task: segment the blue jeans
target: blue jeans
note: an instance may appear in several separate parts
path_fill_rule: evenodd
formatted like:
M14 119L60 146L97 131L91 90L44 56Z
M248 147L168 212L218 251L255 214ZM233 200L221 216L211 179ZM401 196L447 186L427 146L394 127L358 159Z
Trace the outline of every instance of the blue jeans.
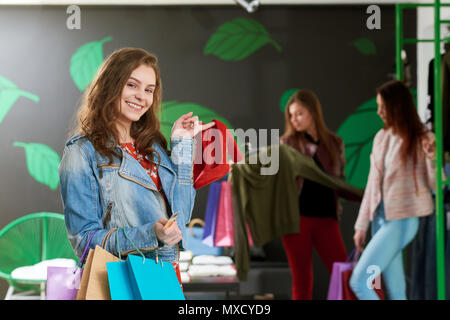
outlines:
M373 279L381 273L383 280L385 294L392 300L406 300L406 285L404 272L402 251L414 238L418 230L419 221L417 217L389 221L385 221L384 205L381 201L376 211L376 214L371 224L372 233L372 237L363 252L352 273L350 281L350 286L357 297L361 300L380 300L375 291L371 288L369 279Z

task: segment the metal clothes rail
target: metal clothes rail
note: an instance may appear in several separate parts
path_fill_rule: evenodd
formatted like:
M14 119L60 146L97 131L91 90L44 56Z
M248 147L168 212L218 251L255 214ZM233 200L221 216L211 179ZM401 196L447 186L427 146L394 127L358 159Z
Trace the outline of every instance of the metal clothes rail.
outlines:
M404 44L415 44L419 42L427 42L434 43L435 58L434 63L434 99L435 103L434 108L434 127L436 139L436 169L435 173L436 181L436 193L435 197L436 219L436 245L437 267L437 296L438 300L446 300L445 275L444 226L444 198L443 189L444 185L450 185L450 179L442 180L443 158L443 134L442 111L441 53L440 50L441 42L446 39L441 39L440 24L450 24L450 20L441 20L440 15L440 10L441 6L450 7L450 3L441 4L439 0L435 0L434 3L408 3L395 5L396 13L396 74L398 80L403 80L403 75L401 53ZM403 9L415 9L419 7L434 7L434 39L429 39L403 38Z

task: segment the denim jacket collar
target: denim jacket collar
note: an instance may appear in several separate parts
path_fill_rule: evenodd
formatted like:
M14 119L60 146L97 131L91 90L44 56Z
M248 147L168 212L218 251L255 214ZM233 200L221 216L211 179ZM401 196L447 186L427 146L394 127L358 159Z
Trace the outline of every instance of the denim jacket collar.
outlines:
M145 187L153 190L157 189L153 181L137 160L127 153L122 151L121 147L117 147L116 151L122 154L122 162L114 158L114 162L119 165L120 164L119 174L136 180ZM172 167L170 160L167 155L159 144L155 142L152 146L158 153L160 157L160 162L155 153L153 156L153 162L158 165L164 168L176 177L176 174ZM97 161L100 166L109 164L109 159L98 154L97 155ZM67 141L66 146L72 144L79 139L87 136L80 134L76 134Z

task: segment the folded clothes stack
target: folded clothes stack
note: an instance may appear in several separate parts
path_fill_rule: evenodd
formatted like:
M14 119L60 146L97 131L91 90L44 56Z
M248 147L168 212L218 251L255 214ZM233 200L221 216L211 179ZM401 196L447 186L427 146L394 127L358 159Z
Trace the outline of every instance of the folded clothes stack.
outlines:
M189 250L185 250L187 251L180 251L180 255L179 260L181 262L187 262L191 263L191 262L193 258L193 252Z
M211 277L223 277L236 276L237 272L232 260L230 257L226 256L202 255L194 256L191 251L182 251L180 254L180 260L179 264L180 268L182 282L189 282L192 278Z
M192 260L192 264L195 265L232 265L233 261L230 257L226 256L222 256L204 255L200 255L198 256L194 256Z
M190 266L187 272L191 278L202 277L221 277L236 276L236 269L234 265L217 265L205 264L203 265L190 265Z

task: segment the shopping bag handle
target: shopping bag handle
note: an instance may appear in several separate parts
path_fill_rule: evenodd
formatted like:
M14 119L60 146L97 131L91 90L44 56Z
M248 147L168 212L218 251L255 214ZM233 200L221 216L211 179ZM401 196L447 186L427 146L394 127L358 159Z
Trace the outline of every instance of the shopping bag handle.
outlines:
M94 235L98 230L93 230L95 231L92 231L89 238L82 255L79 261L76 269L75 270L79 268L83 265L84 265L85 261L86 260L88 251L89 251L90 243Z
M345 262L350 262L350 261L354 263L357 261L361 253L355 246L352 251L348 257L347 258Z
M125 228L120 228L117 230L116 237L116 244L119 256L119 259L121 259L120 249L119 244L119 236L118 234L121 229L122 231L125 236L125 237L132 245L143 258L143 263L145 263L145 256L142 252L134 243L128 236L125 230ZM156 252L156 261L158 264L157 250Z
M106 249L109 239L110 238L112 233L116 230L118 229L115 227L109 230L108 231L103 240L101 247L106 250Z
M204 227L205 224L203 220L199 218L195 218L191 220L188 226L190 231L191 236L194 237L195 237L193 230L194 225L201 225L199 226Z

